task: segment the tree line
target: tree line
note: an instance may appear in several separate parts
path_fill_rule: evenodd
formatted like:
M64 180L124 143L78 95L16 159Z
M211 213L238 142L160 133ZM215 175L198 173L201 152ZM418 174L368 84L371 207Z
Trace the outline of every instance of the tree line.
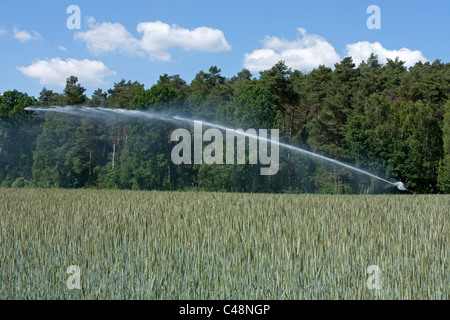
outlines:
M97 88L89 98L75 76L68 78L63 93L58 93L43 88L38 98L16 90L5 92L0 98L0 182L2 187L82 188L150 190L191 190L249 192L316 193L394 193L398 190L377 180L335 165L327 164L281 148L279 172L273 176L260 176L259 165L174 165L171 161L171 151L175 143L169 139L175 124L144 120L128 121L100 121L87 117L74 117L53 113L37 117L24 108L31 106L71 105L131 109L143 109L222 123L234 128L279 128L281 141L350 164L393 181L403 181L408 188L418 193L450 193L450 63L445 64L438 60L424 63L420 62L409 68L397 59L381 64L376 56L372 55L357 67L348 56L331 69L322 65L305 74L291 69L282 61L255 77L245 68L232 78L223 77L219 68L213 66L206 72L201 70L189 85L178 75L164 75L148 90L142 83L122 80L106 91Z

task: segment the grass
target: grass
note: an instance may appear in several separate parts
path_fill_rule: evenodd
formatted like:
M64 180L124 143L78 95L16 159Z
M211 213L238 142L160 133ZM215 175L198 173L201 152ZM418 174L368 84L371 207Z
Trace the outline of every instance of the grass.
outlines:
M248 194L29 189L0 189L0 299L450 299L449 239L450 235L450 196L360 196ZM369 276L366 272L369 265L377 265L381 271L382 290L369 290L365 284ZM69 290L65 284L69 276L66 272L69 265L78 265L81 271L81 290Z

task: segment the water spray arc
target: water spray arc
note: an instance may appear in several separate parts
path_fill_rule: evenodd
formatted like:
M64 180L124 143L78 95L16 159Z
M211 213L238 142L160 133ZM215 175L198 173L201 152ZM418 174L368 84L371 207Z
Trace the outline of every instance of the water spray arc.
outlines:
M261 140L264 140L268 142L277 144L281 147L291 150L295 152L303 154L329 162L352 170L360 173L374 178L392 185L397 187L400 191L408 191L402 182L392 182L384 179L368 172L333 159L311 152L291 145L279 142L249 134L243 133L244 135ZM218 124L202 121L202 124L211 127L223 130L234 130L232 129ZM173 119L179 120L188 123L194 123L195 120L184 118L178 116L174 116Z
M158 114L140 110L134 110L116 109L97 107L91 107L55 106L53 107L29 107L25 110L37 112L54 112L77 116L87 115L92 117L105 118L109 117L113 115L129 117L137 119L151 119L169 122L181 122L190 124L194 124L195 120L178 116L171 116ZM362 174L379 180L394 186L399 190L404 191L409 191L402 182L392 182L377 176L371 173L352 166L347 164L306 150L287 144L281 142L273 141L271 139L250 135L244 132L243 135L277 144L283 148L318 159L341 166ZM210 127L222 130L235 130L219 124L217 124L201 120L203 124Z

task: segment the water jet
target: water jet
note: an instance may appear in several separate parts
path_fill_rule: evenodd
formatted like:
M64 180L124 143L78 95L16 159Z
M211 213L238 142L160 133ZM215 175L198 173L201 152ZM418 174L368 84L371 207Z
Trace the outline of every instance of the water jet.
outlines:
M83 106L79 107L69 106L53 106L51 107L27 107L25 110L39 112L51 112L62 113L75 116L88 115L103 118L113 115L129 117L137 119L154 119L169 122L181 122L193 125L197 120L176 116L165 115L141 110L136 110L116 109L100 107L91 107ZM296 147L288 144L257 136L257 139L264 139L268 142L277 144L281 147L302 154L347 168L351 170L379 180L396 187L401 191L408 191L403 182L392 182L377 176L371 173L331 158ZM210 127L225 130L234 130L234 129L218 124L205 121L202 121L203 124ZM252 136L244 132L243 135Z

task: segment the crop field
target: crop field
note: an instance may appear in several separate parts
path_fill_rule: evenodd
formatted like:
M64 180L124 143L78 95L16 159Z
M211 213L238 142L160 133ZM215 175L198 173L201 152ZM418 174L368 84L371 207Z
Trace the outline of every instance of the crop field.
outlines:
M450 299L450 215L450 196L423 196L419 195L397 196L355 196L160 192L28 189L0 189L0 299ZM79 267L81 289L70 289L67 284L70 275L67 271L72 264ZM372 275L368 270L369 266L378 266L376 282L379 289L368 286Z

